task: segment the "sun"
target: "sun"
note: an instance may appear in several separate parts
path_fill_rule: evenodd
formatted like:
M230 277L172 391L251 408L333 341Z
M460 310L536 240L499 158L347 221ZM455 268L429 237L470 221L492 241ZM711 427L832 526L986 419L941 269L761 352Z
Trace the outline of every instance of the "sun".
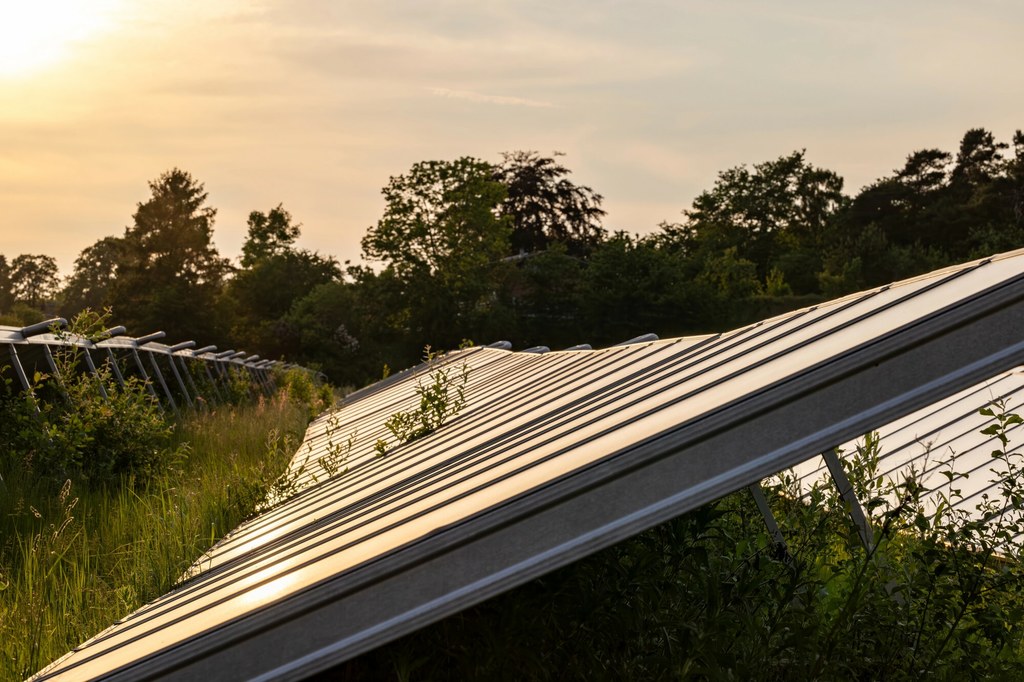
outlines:
M86 40L111 27L113 20L113 11L123 0L0 0L0 78L7 78L28 76L69 58L76 43Z

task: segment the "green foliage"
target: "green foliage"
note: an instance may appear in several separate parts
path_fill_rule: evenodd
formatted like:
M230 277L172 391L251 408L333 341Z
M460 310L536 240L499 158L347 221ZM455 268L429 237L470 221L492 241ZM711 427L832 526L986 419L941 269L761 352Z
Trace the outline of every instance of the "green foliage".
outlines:
M116 276L111 287L110 301L119 322L140 334L163 328L183 337L217 342L221 339L222 318L217 312L216 302L224 277L230 268L228 261L220 257L212 241L215 209L206 205L207 195L203 185L186 172L175 168L149 183L152 198L138 204L131 227L127 228L121 242L121 255Z
M965 132L956 155L937 149L918 150L908 156L904 167L864 188L832 225L830 241L825 250L826 277L843 276L844 264L858 260L850 286L862 287L878 285L937 267L1024 246L1024 223L1021 211L1022 150L1015 145L1013 159L1003 156L1009 145L995 140L991 132L977 128Z
M378 456L384 456L391 448L417 439L433 432L451 418L459 414L466 404L465 388L470 372L469 364L464 362L457 368L450 366L437 367L428 374L429 380L425 383L418 379L415 393L419 400L418 405L412 410L396 412L390 416L384 425L394 438L394 444L379 438L374 445ZM433 352L428 345L425 350L424 362L430 367L438 360L441 354Z
M357 432L349 433L346 438L341 438L338 413L334 413L327 417L325 430L326 446L325 451L313 460L314 451L312 442L305 442L305 450L296 454L287 470L274 481L269 493L257 508L261 512L272 508L307 487L320 481L319 473L329 478L348 473L348 459L355 445L358 436ZM272 432L268 437L268 449L276 448L277 432ZM289 451L293 449L286 441L283 448ZM314 469L313 462L320 468Z
M0 679L22 679L137 608L168 591L181 577L186 568L219 538L253 514L269 493L273 482L293 454L289 448L302 437L310 409L281 393L274 398L192 414L178 422L162 458L168 459L172 453L187 452L188 457L154 475L144 486L129 476L121 485L94 486L88 481L62 483L41 479L17 465L5 468L0 493Z
M498 335L517 335L525 346L561 344L567 346L580 342L584 322L580 313L587 293L586 270L587 264L582 258L570 255L565 245L555 241L550 247L527 258L515 271L515 280L509 283L513 299L509 306L523 312L513 324L506 324Z
M734 300L748 298L763 292L758 276L756 264L748 259L738 256L737 248L733 246L727 248L719 255L709 258L705 263L704 268L699 277L704 282L709 285L718 296L726 300ZM779 272L776 268L772 272Z
M101 310L108 306L118 267L123 257L124 241L115 237L105 237L83 250L75 261L73 272L63 287L61 311L64 316L69 318L87 308L94 310Z
M332 387L318 378L312 371L300 368L277 369L273 376L274 381L280 390L284 392L292 401L298 404L308 405L310 410L310 419L333 407L336 402Z
M113 483L128 475L141 483L177 461L181 454L168 449L173 429L157 403L150 398L143 383L131 377L123 387L113 380L109 364L100 365L95 376L81 371L84 349L75 343L78 338L89 338L103 328L108 318L86 310L74 319L67 332L59 332L70 344L53 351L57 375L35 374L30 392L15 392L9 381L0 410L0 444L12 455L4 466L16 466L34 475L58 481L67 478L95 483Z
M772 161L755 164L752 171L744 165L721 172L713 189L704 192L695 199L691 208L685 211L686 222L679 234L686 252L706 263L733 248L735 260L753 263L755 270L755 280L763 281L772 268L779 268L797 293L814 292L814 274L820 267L815 261L824 245L828 225L847 200L842 193L843 179L832 171L815 167L806 161L802 150ZM785 254L799 254L801 258L781 258Z
M559 153L548 157L529 151L505 153L496 165L470 157L417 163L384 186L385 211L362 239L363 257L384 266L350 265L297 248L300 226L282 205L251 213L239 268L233 272L212 246L214 214L202 184L175 168L150 183L151 198L141 203L123 237L108 237L83 250L57 304L65 317L84 307L115 306L115 319L137 335L163 328L172 336L222 344L228 336L249 351L318 366L338 383L361 384L377 377L382 364L400 368L415 362L423 343L453 348L462 337L511 340L514 347L609 343L650 331L666 336L719 331L802 305L899 280L954 263L1024 246L1024 135L1019 130L1008 145L983 128L967 130L955 151L927 148L911 152L902 166L849 197L837 172L812 165L803 151L725 170L684 209L682 219L643 237L604 232L601 194L574 182ZM18 326L53 315L54 302L45 287L14 307L10 263L0 259L0 322Z
M21 327L41 322L52 317L41 310L21 302L16 302L11 307L8 312L0 316L0 325L4 325L17 327Z
M602 196L586 186L575 185L566 177L572 172L556 160L562 154L555 152L554 157L542 157L534 151L503 152L503 161L494 169L494 177L506 187L507 195L501 205L501 213L512 218L511 253L538 252L558 243L577 257L587 253L604 239L605 232L600 219L606 214L601 208Z
M384 215L375 227L371 227L362 241L364 254L368 259L380 260L393 269L404 280L409 281L426 274L438 277L444 285L457 288L471 283L465 281L466 275L507 254L508 219L498 217L495 212L508 193L502 184L494 180L492 166L480 160L464 157L451 162L431 161L414 164L407 174L393 177L382 191L386 203Z
M0 254L0 314L6 313L11 308L15 301L13 282L11 278L11 267L4 255Z
M293 247L300 234L300 226L292 222L291 216L280 204L267 213L255 211L250 214L248 236L242 248L241 267L227 283L223 293L223 303L231 312L231 337L239 344L266 357L294 357L298 331L286 318L293 305L320 285L338 281L341 273L336 260Z
M677 334L705 326L715 305L714 294L694 270L694 263L686 258L684 254L650 238L639 238L619 231L605 241L589 258L584 274L581 313L585 325L575 343L582 339L594 343L614 343L638 334L656 330L660 334Z
M9 274L15 300L19 301L33 308L40 308L48 301L54 298L58 290L59 283L57 262L52 256L23 254L16 257L11 261Z
M992 474L1000 485L971 512L954 507L958 476L949 471L950 487L940 493L934 515L925 507L919 472L897 482L880 477L878 438L871 434L844 460L851 483L873 519L875 545L866 552L845 505L831 484L800 489L790 475L780 476L766 491L788 544L780 549L768 532L749 493L734 494L426 628L337 668L334 679L383 679L401 673L412 679L709 679L806 680L1019 679L1024 673L1024 635L1016 625L1024 614L1024 579L1017 540L1023 530L1022 455L1007 451L1006 433L1022 421L996 407L987 411L995 421L984 431L994 442Z
M453 161L431 161L414 164L407 174L393 177L382 191L386 202L384 214L377 224L369 229L362 241L364 258L384 262L383 283L396 286L400 294L375 310L391 310L400 320L409 339L452 347L465 335L475 335L480 321L494 312L497 286L510 265L502 260L508 254L511 217L500 215L499 209L507 193L504 185L494 179L492 165L473 158L464 157ZM377 282L365 273L351 273L374 286Z
M300 235L300 225L294 224L290 213L284 209L281 203L267 213L252 211L248 218L248 236L242 248L241 263L243 267L249 267L263 260L290 252L294 243Z
M779 296L792 295L792 289L785 281L785 277L782 271L776 267L769 271L765 281L764 291L766 295L775 297Z

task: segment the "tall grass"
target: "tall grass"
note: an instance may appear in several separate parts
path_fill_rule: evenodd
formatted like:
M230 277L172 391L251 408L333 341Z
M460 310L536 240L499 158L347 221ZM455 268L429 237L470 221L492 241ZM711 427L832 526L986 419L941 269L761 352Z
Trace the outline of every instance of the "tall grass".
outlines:
M143 483L129 479L103 486L67 481L61 485L8 464L15 459L8 454L0 468L3 478L0 488L0 680L24 678L144 603L166 592L190 564L208 547L252 513L299 444L311 412L310 403L297 398L294 391L284 391L274 398L247 405L226 406L184 418L175 425L170 451L171 465Z

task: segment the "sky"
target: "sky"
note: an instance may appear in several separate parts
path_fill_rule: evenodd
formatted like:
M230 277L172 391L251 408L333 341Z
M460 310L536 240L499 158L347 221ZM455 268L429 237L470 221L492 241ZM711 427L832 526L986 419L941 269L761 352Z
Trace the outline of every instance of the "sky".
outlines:
M203 184L217 213L214 241L222 254L236 259L244 242L248 212L283 205L303 227L298 246L358 262L360 239L382 214L381 187L419 161L470 156L497 163L503 151L561 152L574 180L604 195L605 228L646 234L673 220L728 167L764 162L803 148L810 163L839 172L851 193L900 166L912 150L935 147L954 152L965 130L984 126L1005 142L1024 124L1024 4L1018 0L803 1L677 0L463 0L407 1L251 0L0 0L0 255L49 254L68 275L79 252L105 236L123 234L138 203L150 197L148 183L173 167L182 168Z

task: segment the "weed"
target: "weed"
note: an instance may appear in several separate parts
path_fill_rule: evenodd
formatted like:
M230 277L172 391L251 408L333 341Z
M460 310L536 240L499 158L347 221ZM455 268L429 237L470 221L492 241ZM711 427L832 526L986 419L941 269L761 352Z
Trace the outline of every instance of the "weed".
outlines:
M358 435L355 430L343 440L336 440L340 427L340 417L336 414L330 414L326 421L325 437L327 441L325 453L317 457L315 461L320 470L312 468L310 461L314 455L314 447L311 441L305 442L305 451L297 454L288 470L276 479L266 500L260 507L261 511L271 508L310 485L316 484L320 479L318 471L324 474L329 478L349 473L348 459L356 443ZM268 447L277 448L271 445L268 436ZM297 458L303 454L301 461Z
M378 456L384 456L392 447L413 441L433 432L449 419L459 414L464 407L466 401L465 388L470 372L470 368L467 362L463 362L456 371L454 367L439 367L430 372L428 383L418 380L415 393L419 400L417 407L411 410L397 412L391 415L384 425L394 439L394 445L385 439L378 439L375 443L374 448ZM434 352L427 345L424 355L424 360L430 367L442 354Z

